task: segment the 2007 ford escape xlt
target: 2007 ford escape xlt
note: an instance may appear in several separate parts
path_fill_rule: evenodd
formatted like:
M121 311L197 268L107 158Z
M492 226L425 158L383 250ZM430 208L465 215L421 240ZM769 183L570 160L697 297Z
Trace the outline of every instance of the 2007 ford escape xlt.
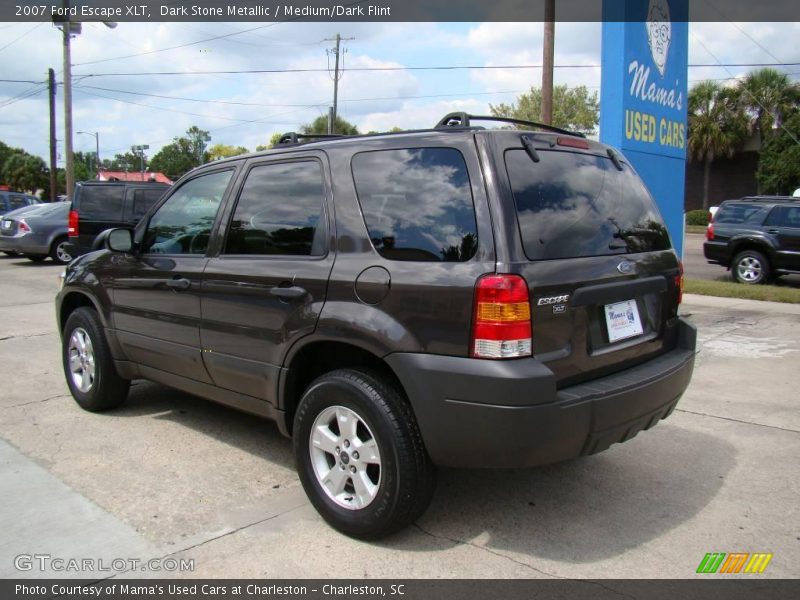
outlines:
M479 117L454 112L430 130L309 140L290 133L272 150L211 163L189 172L131 229L118 229L105 233L105 248L82 256L70 264L56 302L66 378L75 400L86 410L103 411L124 402L131 379L148 379L275 420L282 433L292 437L299 476L312 504L333 527L358 538L377 538L408 525L426 509L434 488L435 467L530 467L600 452L669 416L691 379L696 341L695 329L678 316L683 272L654 201L622 153L571 132L524 122L525 130L488 130L472 125Z

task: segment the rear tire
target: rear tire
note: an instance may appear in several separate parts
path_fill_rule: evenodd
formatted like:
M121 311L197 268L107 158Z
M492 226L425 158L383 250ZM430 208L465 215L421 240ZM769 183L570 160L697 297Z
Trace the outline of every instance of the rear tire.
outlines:
M72 257L66 249L69 242L67 237L62 237L55 240L52 245L50 253L50 256L55 263L63 265L67 265L72 261Z
M115 408L124 402L128 394L130 381L120 377L116 371L100 320L95 310L82 306L70 314L65 325L62 338L62 362L68 386L74 399L83 409L93 412L99 412Z
M435 485L435 471L425 450L416 421L409 405L397 390L378 375L350 369L341 369L322 375L311 384L302 397L295 416L293 434L296 463L302 484L313 506L330 525L346 535L365 540L378 539L405 527L419 517L429 505Z
M731 269L733 277L737 282L749 285L755 285L767 283L770 277L770 265L766 256L760 252L753 250L745 250L735 256Z

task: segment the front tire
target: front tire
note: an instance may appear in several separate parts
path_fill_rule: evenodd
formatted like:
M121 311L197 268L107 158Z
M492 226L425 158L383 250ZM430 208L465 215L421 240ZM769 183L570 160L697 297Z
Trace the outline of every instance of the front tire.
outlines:
M109 348L98 315L92 308L80 307L70 314L65 325L62 340L62 362L68 386L74 399L83 409L93 412L100 412L114 408L125 402L131 382L122 378L117 374Z
M435 485L435 471L426 453L416 421L409 405L397 390L377 375L350 369L341 369L322 375L311 384L302 397L295 416L293 433L295 457L302 485L315 508L330 525L344 534L361 539L378 539L403 528L419 517L429 505Z
M770 266L767 257L762 253L755 250L746 250L737 254L733 261L732 270L733 277L737 282L750 285L755 285L768 283L770 275Z

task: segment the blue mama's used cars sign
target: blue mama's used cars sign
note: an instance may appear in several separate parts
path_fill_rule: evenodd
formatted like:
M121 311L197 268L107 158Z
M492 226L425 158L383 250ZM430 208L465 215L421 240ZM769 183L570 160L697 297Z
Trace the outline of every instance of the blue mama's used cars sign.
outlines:
M602 43L600 136L602 141L622 149L645 182L659 205L676 248L681 250L683 235L683 209L687 134L688 0L604 0L604 15Z

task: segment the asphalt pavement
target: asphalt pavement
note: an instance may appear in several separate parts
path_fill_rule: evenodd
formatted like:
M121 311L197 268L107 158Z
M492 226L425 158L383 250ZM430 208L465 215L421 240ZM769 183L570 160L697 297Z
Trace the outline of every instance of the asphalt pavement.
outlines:
M25 555L105 560L193 559L194 571L132 570L125 576L267 577L272 578L403 577L512 578L567 577L598 578L690 578L707 552L770 552L774 557L762 577L798 577L800 560L800 478L800 413L798 405L800 342L800 306L687 296L681 311L699 326L700 347L694 379L675 413L656 427L601 454L538 469L503 471L442 470L432 506L414 526L378 544L354 541L331 530L310 506L295 475L290 442L269 422L151 383L136 382L124 407L103 415L81 411L70 397L63 379L53 305L60 266L0 257L0 532L0 577L111 576L116 570L75 573L26 566Z

